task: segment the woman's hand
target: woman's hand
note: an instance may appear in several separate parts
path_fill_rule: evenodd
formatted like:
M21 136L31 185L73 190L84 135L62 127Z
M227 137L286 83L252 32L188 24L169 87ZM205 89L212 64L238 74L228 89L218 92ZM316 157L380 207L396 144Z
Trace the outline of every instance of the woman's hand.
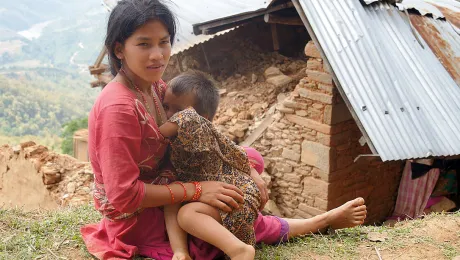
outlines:
M243 192L235 186L233 185L215 181L206 181L201 183L202 189L202 194L199 200L201 202L217 208L230 213L232 209L239 208L238 203L244 203Z
M259 209L261 212L264 208L268 200L269 200L268 191L267 185L260 175L255 169L251 168L251 176L259 189L261 198L261 204Z

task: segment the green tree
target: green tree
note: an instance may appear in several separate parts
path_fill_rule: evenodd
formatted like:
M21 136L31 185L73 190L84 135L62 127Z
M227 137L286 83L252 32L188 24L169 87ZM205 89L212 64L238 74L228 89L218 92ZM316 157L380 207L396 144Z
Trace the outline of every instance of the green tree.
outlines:
M82 118L73 120L64 124L62 127L62 131L61 138L62 138L61 149L63 153L68 154L73 156L73 138L74 134L77 130L87 128L88 126L88 118L86 117L87 118Z

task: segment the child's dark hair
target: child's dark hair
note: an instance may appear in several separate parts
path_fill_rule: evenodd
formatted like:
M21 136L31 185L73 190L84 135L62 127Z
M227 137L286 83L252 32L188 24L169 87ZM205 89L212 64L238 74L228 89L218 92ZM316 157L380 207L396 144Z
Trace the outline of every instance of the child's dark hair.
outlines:
M168 86L174 95L178 96L186 94L193 92L195 96L195 103L194 108L198 114L202 115L207 115L211 122L217 111L218 106L220 97L219 92L213 80L209 76L202 72L191 70L181 74L174 78L169 82Z
M176 31L176 18L167 6L161 0L120 0L110 14L108 22L105 43L108 53L111 73L115 76L121 66L121 61L115 56L115 49L116 43L124 44L127 38L129 38L139 27L152 20L156 20L162 22L169 32L171 44L174 42Z

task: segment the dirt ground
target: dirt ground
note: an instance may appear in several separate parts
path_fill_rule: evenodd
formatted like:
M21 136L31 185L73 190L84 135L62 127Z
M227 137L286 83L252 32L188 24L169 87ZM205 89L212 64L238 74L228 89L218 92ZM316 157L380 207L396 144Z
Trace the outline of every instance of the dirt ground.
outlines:
M457 256L460 256L460 213L441 214L435 214L429 215L422 219L406 221L398 223L394 228L386 227L378 227L368 226L337 231L336 235L314 235L302 240L298 240L276 248L268 247L259 252L259 259L364 259L397 259L401 260L418 259L453 259Z

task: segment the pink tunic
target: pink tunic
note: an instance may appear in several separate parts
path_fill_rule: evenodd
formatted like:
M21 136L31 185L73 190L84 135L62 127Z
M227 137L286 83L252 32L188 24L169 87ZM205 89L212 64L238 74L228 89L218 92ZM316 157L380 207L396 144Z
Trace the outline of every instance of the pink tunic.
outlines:
M152 117L147 114L145 109L134 93L124 86L118 83L109 83L100 94L89 115L89 153L95 177L96 189L94 193L95 206L104 216L100 223L87 225L81 228L81 233L89 252L100 259L127 259L139 254L156 259L171 259L173 254L167 236L165 228L163 211L159 208L139 208L145 193L145 183L159 178L158 173L168 144L159 133L157 125ZM260 215L254 224L257 241L269 244L281 241L288 231L287 223L280 218ZM198 239L192 237L189 241L189 249L192 259L213 259L222 254L218 249ZM158 82L158 97L163 97L166 86L163 82Z

